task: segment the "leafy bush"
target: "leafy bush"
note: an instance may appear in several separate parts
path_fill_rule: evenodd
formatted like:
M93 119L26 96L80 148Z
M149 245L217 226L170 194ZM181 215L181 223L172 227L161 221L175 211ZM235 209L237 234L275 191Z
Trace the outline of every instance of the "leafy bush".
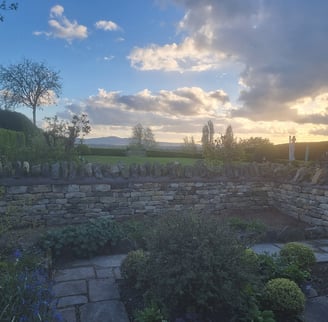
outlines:
M43 236L39 242L41 248L46 250L50 248L54 257L56 258L62 255L66 255L79 258L83 258L90 257L101 252L105 246L115 245L117 241L122 238L122 233L118 225L112 219L104 218L100 218L95 220L91 220L87 223L78 225L70 225L63 228L59 228L48 232Z
M138 322L166 322L162 313L159 307L153 303L146 307L142 310L137 311L135 315L135 321Z
M296 242L292 242L284 245L280 251L280 255L286 262L290 264L294 264L302 269L309 271L316 261L314 253L311 248L305 245Z
M147 271L149 289L147 290L148 296L153 299L172 315L183 314L191 310L205 317L211 315L233 317L234 315L243 316L247 315L249 294L252 290L251 283L255 281L255 276L245 260L245 247L239 243L230 229L213 217L208 217L193 215L178 214L162 217L152 232L148 243L149 257Z
M32 139L37 135L41 135L41 130L34 125L32 121L27 118L26 116L21 113L11 111L7 110L1 110L0 108L0 128L16 131L24 133L27 141L29 143L31 143Z
M54 311L51 304L52 299L50 282L45 271L39 263L33 259L22 255L20 251L15 251L15 261L4 261L0 262L0 321L6 322L31 321L62 321L61 316Z
M300 286L304 281L310 277L310 273L297 265L295 263L291 263L285 260L283 257L279 256L263 254L259 254L257 257L257 266L259 269L259 273L263 281L266 282L271 279L278 278L287 278L295 282Z
M264 294L264 305L274 312L278 318L281 317L285 319L292 318L303 312L305 304L305 297L301 290L296 283L288 279L284 278L277 278L272 280L271 280L266 284Z
M146 270L148 259L148 254L144 252L145 251L141 250L137 250L129 252L127 256L123 262L121 266L121 270L122 276L131 286L138 288L144 286L146 278L144 274Z

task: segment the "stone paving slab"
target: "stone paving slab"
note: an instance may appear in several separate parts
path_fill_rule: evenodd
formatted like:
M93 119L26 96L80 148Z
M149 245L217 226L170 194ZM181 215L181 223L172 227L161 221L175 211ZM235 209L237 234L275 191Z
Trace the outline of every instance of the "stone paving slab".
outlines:
M81 260L77 260L69 264L70 267L91 266L97 266L100 268L102 268L119 267L126 256L125 254L116 254L118 255L103 256L99 256L89 259Z
M114 279L96 279L94 280L89 280L89 297L91 302L101 301L106 300L117 300L120 298L119 293L118 287Z
M61 282L54 285L53 289L55 297L61 297L73 295L77 295L86 294L87 292L87 284L85 280L76 280L78 281L73 281Z
M281 249L277 246L273 244L266 243L264 244L258 244L254 245L251 247L255 253L260 254L270 254L268 255L278 254L280 250Z
M84 304L80 309L80 317L81 322L129 322L129 320L124 306L122 302L118 301L104 301L102 302L90 303Z
M318 297L312 298L307 300L306 303L305 310L303 315L304 321L309 322L328 322L328 297L326 296L320 296Z
M71 306L83 304L88 303L88 299L87 296L83 295L79 295L75 296L72 296L62 297L58 299L57 308L63 308Z
M102 268L100 269L96 269L96 274L97 278L115 278L115 274L113 270L115 269L111 268Z
M79 267L77 268L63 269L56 272L54 278L55 282L70 281L76 280L83 279L95 278L95 272L93 268L94 267Z
M75 307L71 307L71 308L59 310L59 312L64 320L64 321L71 322L77 322L76 315Z
M97 267L107 268L110 267L120 267L121 264L126 256L127 255L114 255L112 256L106 256L96 257L90 260L92 264L96 266Z

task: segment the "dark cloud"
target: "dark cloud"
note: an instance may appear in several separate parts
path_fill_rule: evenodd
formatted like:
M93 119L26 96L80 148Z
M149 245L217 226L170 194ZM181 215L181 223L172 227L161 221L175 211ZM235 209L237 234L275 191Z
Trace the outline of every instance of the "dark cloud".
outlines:
M323 0L310 1L306 0L268 0L264 1L256 0L207 0L203 1L193 0L174 0L186 7L187 12L181 24L181 28L189 33L199 47L211 50L223 52L234 61L242 63L244 68L241 78L245 87L240 93L239 99L242 104L242 108L234 112L232 116L240 116L255 120L298 120L297 111L290 109L291 104L297 99L308 96L313 97L328 90L328 44L327 40L328 24L327 14L328 10L328 2Z

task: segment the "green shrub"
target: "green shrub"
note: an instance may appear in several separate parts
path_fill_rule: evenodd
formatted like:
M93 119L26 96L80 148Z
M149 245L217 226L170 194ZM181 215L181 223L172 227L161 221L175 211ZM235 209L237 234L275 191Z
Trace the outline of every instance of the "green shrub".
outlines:
M249 293L253 292L251 284L255 281L255 276L247 264L245 257L245 247L238 242L233 232L214 217L180 214L175 215L168 215L160 219L149 239L148 245L149 257L147 268L148 283L150 287L147 294L171 314L184 314L191 309L204 318L212 314L229 316L231 318L236 315L240 317L247 315Z
M42 249L46 250L50 248L54 257L57 258L62 255L65 255L80 258L86 258L98 254L103 251L104 247L109 247L116 244L122 237L122 233L118 225L112 219L104 218L100 218L95 220L91 220L87 223L78 225L70 225L63 228L59 228L48 232L40 239L39 243Z
M305 297L301 290L296 283L288 279L284 278L277 278L272 280L271 280L266 284L263 297L264 305L275 313L277 317L282 317L286 319L295 317L303 312L305 304Z
M140 288L144 286L146 278L145 273L147 265L148 259L148 255L144 251L140 249L141 250L137 250L129 252L127 256L124 260L121 266L121 270L122 276L130 285L135 287Z
M294 264L304 270L309 271L315 263L316 261L315 256L313 250L309 247L305 245L296 242L292 242L284 245L280 251L280 255L286 262L290 264Z
M310 277L310 273L304 269L293 263L286 261L283 257L279 256L264 254L258 254L257 257L257 266L259 269L259 273L263 281L266 282L271 279L278 278L287 278L295 282L300 285L306 280Z
M165 318L160 309L157 305L152 303L153 304L151 304L143 309L144 310L140 310L135 313L135 321L138 322L166 322Z

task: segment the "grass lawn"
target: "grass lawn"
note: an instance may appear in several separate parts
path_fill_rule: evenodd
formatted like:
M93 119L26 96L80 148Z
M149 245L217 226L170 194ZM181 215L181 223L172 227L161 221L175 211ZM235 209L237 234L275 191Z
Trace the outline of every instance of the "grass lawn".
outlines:
M153 157L131 156L127 157L121 156L103 156L92 155L88 156L85 156L85 160L89 162L95 163L112 164L116 164L119 162L130 165L131 164L138 164L153 163L166 164L172 162L178 161L180 164L185 165L193 165L197 160L198 159L188 158L183 158L175 157L177 158L171 157Z

